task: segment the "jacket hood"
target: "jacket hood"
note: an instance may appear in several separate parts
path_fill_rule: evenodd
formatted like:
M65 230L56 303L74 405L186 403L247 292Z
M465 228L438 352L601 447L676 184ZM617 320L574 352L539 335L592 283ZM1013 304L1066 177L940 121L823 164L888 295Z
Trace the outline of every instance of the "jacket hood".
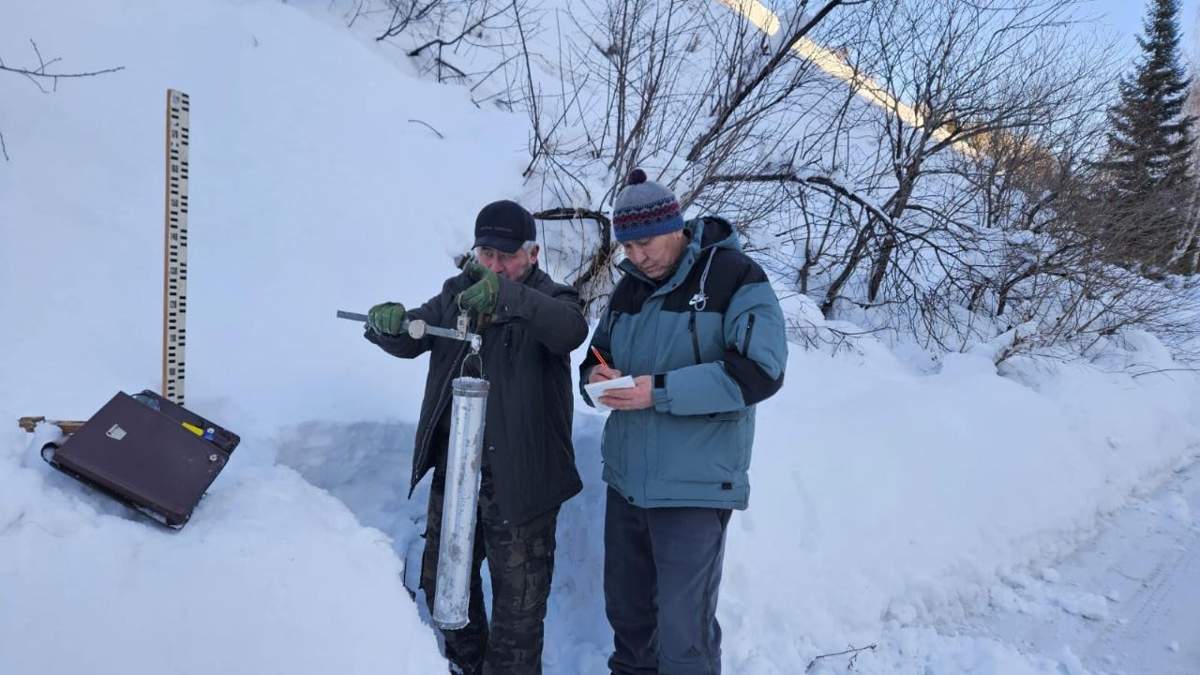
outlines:
M725 248L741 251L741 243L736 231L730 222L718 216L703 216L686 222L684 227L693 233L692 242L698 251L705 251L711 248ZM701 233L697 244L696 232Z

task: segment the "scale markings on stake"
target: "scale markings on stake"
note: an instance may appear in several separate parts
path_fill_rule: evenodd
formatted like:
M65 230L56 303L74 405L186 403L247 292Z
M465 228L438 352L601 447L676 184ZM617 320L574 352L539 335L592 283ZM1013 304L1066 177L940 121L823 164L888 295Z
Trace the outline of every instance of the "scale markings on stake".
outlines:
M188 94L170 88L167 93L166 128L166 201L164 267L163 397L180 405L184 403L187 288L187 248L189 116L190 106Z

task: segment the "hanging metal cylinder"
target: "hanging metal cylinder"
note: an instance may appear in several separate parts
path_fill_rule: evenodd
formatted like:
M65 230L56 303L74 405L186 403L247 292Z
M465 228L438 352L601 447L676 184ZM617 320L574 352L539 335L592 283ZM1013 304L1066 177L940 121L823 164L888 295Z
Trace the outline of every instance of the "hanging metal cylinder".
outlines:
M460 376L452 381L453 394L445 492L443 506L435 598L432 617L438 627L445 630L458 630L468 625L471 576L481 469L483 437L489 383L486 379Z

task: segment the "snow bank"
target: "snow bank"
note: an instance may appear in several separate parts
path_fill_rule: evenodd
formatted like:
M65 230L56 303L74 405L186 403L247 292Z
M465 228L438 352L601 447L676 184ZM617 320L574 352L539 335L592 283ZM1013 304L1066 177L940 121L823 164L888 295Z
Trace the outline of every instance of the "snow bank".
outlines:
M751 642L733 641L726 646L733 663L770 649L778 673L810 653L807 640L825 648L877 639L881 622L908 625L933 623L985 604L979 589L1001 572L1062 556L1095 528L1097 513L1118 507L1137 486L1163 479L1191 450L1200 437L1196 421L1196 380L1192 377L1146 381L1078 366L1059 366L1042 373L1034 362L1019 363L1021 378L1038 389L998 376L989 360L952 354L937 375L917 375L878 351L833 358L820 353L793 351L784 392L760 406L750 509L732 520L722 605L729 632L755 636Z
M400 565L381 532L363 527L343 504L302 480L295 472L278 466L242 472L237 480L223 480L204 500L193 521L180 532L167 531L44 466L36 453L42 435L27 449L20 432L6 431L0 441L0 550L0 672L16 674L119 673L377 673L388 672L435 673L443 667L434 638L419 619L400 579Z

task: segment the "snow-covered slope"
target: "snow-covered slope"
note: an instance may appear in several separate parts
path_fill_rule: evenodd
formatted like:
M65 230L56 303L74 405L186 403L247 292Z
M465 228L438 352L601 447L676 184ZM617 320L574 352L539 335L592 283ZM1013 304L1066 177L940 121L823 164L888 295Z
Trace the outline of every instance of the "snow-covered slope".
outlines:
M0 76L0 125L11 161L0 165L0 596L0 673L135 672L440 672L433 635L401 586L402 561L421 545L424 490L405 500L411 439L426 362L393 360L361 339L358 326L332 318L336 309L360 311L381 300L424 301L452 271L449 256L465 247L477 207L495 198L520 197L541 207L520 183L526 140L523 117L474 108L464 90L417 80L384 48L358 40L312 2L305 13L271 0L208 0L187 4L133 0L98 0L88 3L9 3L0 8L0 56L16 66L33 59L29 38L65 72L126 65L114 75L61 82L49 96L18 76ZM793 348L784 391L759 408L750 509L732 519L721 608L729 673L796 673L818 654L879 641L880 649L857 660L862 673L1081 673L1068 656L1030 657L987 637L944 637L931 627L988 606L993 583L1066 554L1134 490L1159 483L1195 452L1200 387L1192 373L1123 374L1174 367L1153 338L1135 335L1134 350L1113 349L1090 365L1015 360L1002 378L985 358L953 355L936 375L918 372L867 336L834 350ZM188 405L243 435L244 442L185 530L168 534L50 470L33 453L39 442L11 426L17 415L86 418L119 389L157 388L161 326L162 117L167 86L192 95ZM565 505L547 635L547 673L602 672L609 641L601 594L600 416L578 406L576 444L585 493ZM809 304L792 298L788 312L822 325ZM90 635L67 649L61 635Z
M0 373L41 359L40 382L24 384L21 405L63 416L85 414L116 387L157 386L161 335L163 179L163 120L168 86L191 95L188 387L193 404L213 411L205 396L230 397L256 419L361 418L407 409L420 389L401 385L421 367L385 371L355 343L356 327L333 318L336 309L363 311L383 296L426 297L439 290L453 252L467 245L477 205L516 193L524 135L521 117L475 110L464 90L420 81L378 58L339 29L275 2L204 2L192 8L147 0L60 5L41 3L6 5L0 28L7 64L33 59L29 38L65 72L124 65L126 70L102 77L60 81L57 93L44 95L19 76L3 76L3 130L11 159L0 174L0 200L6 244L0 252L0 316L11 317ZM424 121L444 135L444 139L410 119ZM367 386L371 396L353 396Z

